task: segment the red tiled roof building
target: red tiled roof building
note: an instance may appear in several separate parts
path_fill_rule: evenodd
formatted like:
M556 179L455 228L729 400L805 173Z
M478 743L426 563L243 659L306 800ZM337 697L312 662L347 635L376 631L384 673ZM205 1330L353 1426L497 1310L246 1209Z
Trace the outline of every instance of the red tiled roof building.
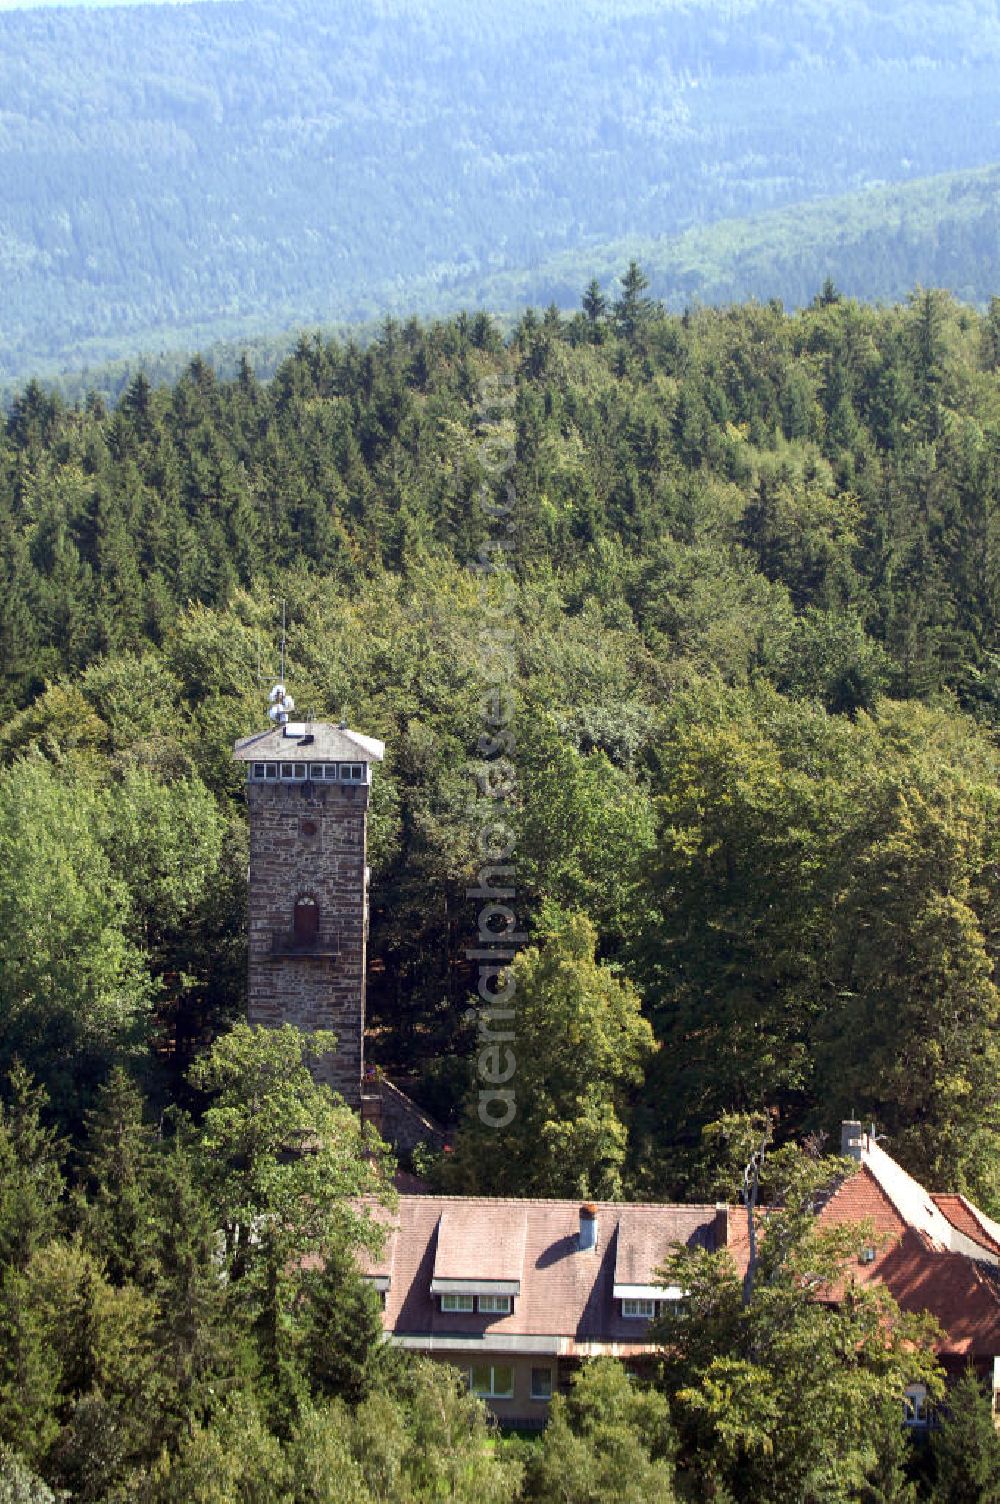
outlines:
M450 1361L468 1373L471 1386L504 1421L543 1422L551 1395L565 1385L582 1358L604 1355L633 1359L649 1356L648 1323L661 1307L682 1293L656 1284L656 1272L675 1242L714 1249L727 1243L727 1207L650 1205L403 1195L390 1217L383 1254L367 1260L365 1274L384 1294L384 1324L396 1344Z
M650 1355L649 1321L683 1293L657 1284L657 1273L675 1242L712 1250L728 1247L738 1267L746 1267L745 1210L720 1206L653 1205L401 1195L397 1211L386 1215L388 1230L383 1253L365 1264L366 1276L383 1292L385 1328L395 1343L457 1364L501 1420L540 1424L552 1394L565 1386L581 1359L607 1354L635 1362ZM821 1224L870 1222L874 1241L853 1273L858 1282L881 1281L904 1310L934 1314L944 1331L938 1354L947 1372L956 1377L970 1362L993 1386L995 1408L1000 1390L1000 1226L959 1194L930 1194L854 1123L843 1125L843 1152L858 1163L817 1213Z

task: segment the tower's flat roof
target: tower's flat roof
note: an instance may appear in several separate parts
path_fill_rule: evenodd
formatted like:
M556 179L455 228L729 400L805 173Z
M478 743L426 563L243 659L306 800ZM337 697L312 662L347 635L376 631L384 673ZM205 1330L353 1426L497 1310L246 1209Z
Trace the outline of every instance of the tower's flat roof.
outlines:
M244 761L304 761L327 762L348 761L365 762L382 761L384 757L384 742L340 726L319 722L294 722L284 726L275 726L236 741L234 745L234 759Z

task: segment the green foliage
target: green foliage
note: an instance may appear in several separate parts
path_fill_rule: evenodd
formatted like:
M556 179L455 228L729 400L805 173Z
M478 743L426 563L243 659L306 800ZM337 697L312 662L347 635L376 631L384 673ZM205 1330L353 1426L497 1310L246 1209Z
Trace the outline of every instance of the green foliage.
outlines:
M212 1426L197 1426L172 1455L164 1455L153 1472L147 1497L156 1504L229 1504L230 1500L294 1504L434 1504L445 1498L459 1504L512 1504L519 1495L520 1468L516 1462L497 1456L490 1443L482 1405L464 1393L460 1380L448 1366L424 1361L413 1363L405 1393L397 1399L386 1393L373 1394L353 1411L338 1401L306 1407L286 1443L269 1430L260 1407L245 1393L222 1408Z
M106 828L108 853L117 873L131 890L145 949L157 948L188 924L204 904L208 886L218 871L225 825L217 803L203 783L195 777L162 783L147 768L128 769L110 797Z
M155 1385L162 1440L168 1440L210 1412L219 1394L232 1387L241 1371L254 1371L252 1346L242 1325L235 1320L228 1287L220 1277L218 1226L199 1159L197 1136L187 1124L181 1123L154 1167L151 1189L155 1210L153 1223L156 1319L154 1340L157 1356Z
M643 902L638 871L643 855L654 841L654 823L650 800L625 769L616 766L602 748L583 755L575 749L565 733L542 716L522 722L524 748L518 761L523 785L517 877L534 905L547 902L591 916L608 943L635 929L637 907Z
M933 1397L943 1393L942 1377L933 1357L934 1324L929 1319L902 1315L882 1287L855 1285L849 1273L867 1234L866 1228L817 1229L813 1217L817 1198L843 1168L834 1160L812 1160L791 1147L778 1151L769 1168L776 1201L761 1220L759 1264L749 1296L727 1253L677 1248L664 1265L663 1279L685 1290L682 1310L661 1319L658 1335L663 1343L663 1377L679 1435L681 1459L696 1497L710 1498L720 1484L742 1501L837 1500L867 1496L865 1490L887 1484L907 1487L897 1465L887 1478L885 1438L890 1426L899 1427L901 1399L906 1384L923 1381ZM826 1306L817 1296L838 1288L838 1303ZM898 1465L898 1447L891 1448L891 1459Z
M321 1268L310 1273L302 1292L306 1333L304 1339L305 1363L312 1392L324 1397L341 1398L354 1407L376 1388L385 1388L392 1378L394 1350L383 1342L380 1295L360 1278L354 1261L346 1249L334 1246L325 1256Z
M668 1401L653 1389L635 1382L616 1360L598 1359L579 1370L568 1398L553 1397L549 1421L539 1447L529 1459L524 1497L539 1504L672 1504L676 1497L673 1486L674 1441Z
M143 1121L143 1095L119 1065L115 1067L96 1095L94 1108L86 1115L86 1146L83 1159L84 1202L81 1211L88 1244L117 1283L131 1282L147 1287L154 1272L155 1212L152 1181L155 1147L154 1133Z
M502 1075L515 1059L515 1112L509 1125L498 1130L479 1115L479 1082L471 1093L464 1122L445 1168L448 1186L488 1190L495 1194L590 1195L611 1198L620 1191L627 1136L624 1118L629 1092L642 1078L643 1067L653 1048L652 1032L633 988L595 958L596 932L585 916L548 909L542 924L543 946L522 951L509 971L517 1026L509 1031L488 1005L481 1012L479 1059L494 1076ZM512 1035L512 1045L488 1043Z
M637 988L660 1049L605 1105L586 1109L579 1130L614 1184L626 1125L625 1183L656 1197L696 1188L701 1127L731 1110L772 1109L784 1136L855 1111L874 1116L912 1170L999 1203L996 1132L991 1115L997 937L990 879L993 759L966 721L998 722L997 369L990 353L995 311L982 318L934 293L879 311L826 292L795 316L765 304L672 317L644 297L641 267L625 272L641 328L627 336L588 294L589 313L526 317L506 346L486 317L384 326L368 347L305 338L266 386L246 366L229 382L195 360L168 390L134 379L113 413L94 398L73 411L34 385L19 396L0 442L0 508L12 564L5 704L21 706L0 729L0 840L11 941L0 960L2 1058L25 1057L70 1131L111 1066L124 1063L157 1097L195 1107L185 1068L244 1008L246 827L231 740L261 724L261 675L277 666L278 599L287 601L289 671L301 706L385 737L388 760L375 774L370 825L372 1051L444 1120L457 1119L478 1042L465 1017L480 857L470 763L483 754L483 612L513 631L511 878L531 941L540 940L546 904L585 913L597 932L595 955ZM482 505L511 484L516 523L510 570L485 582L469 568L490 530ZM501 481L487 473L485 437L513 461ZM481 393L510 381L511 409L487 412Z
M651 302L644 295L650 282L634 258L629 264L621 280L621 295L614 303L612 311L616 331L628 343L637 343L650 314Z
M101 1500L123 1475L128 1476L148 1445L154 1365L153 1332L155 1309L151 1300L134 1285L113 1286L98 1261L78 1243L53 1241L35 1255L28 1272L33 1303L37 1309L49 1353L59 1353L59 1430L48 1452L46 1475L84 1500Z
M397 1497L409 1504L430 1504L438 1498L454 1499L460 1504L506 1504L518 1496L521 1471L518 1464L497 1453L484 1405L468 1394L463 1377L448 1366L422 1359L412 1365L399 1394L404 1404L395 1426L387 1425L386 1407L380 1396L373 1396L358 1410L356 1451L375 1496Z
M35 1292L27 1274L8 1266L0 1279L0 1441L14 1447L31 1462L41 1461L59 1432L57 1411L62 1365L38 1307Z
M331 1405L307 1409L300 1419L288 1449L289 1466L295 1481L295 1498L305 1504L340 1504L368 1504L377 1494L369 1488L365 1472L352 1447L352 1425L350 1416L341 1406ZM395 1439L390 1432L384 1439L390 1450Z
M860 619L855 614L820 611L810 607L797 621L788 643L787 659L778 676L779 687L797 696L814 697L833 715L873 709L878 698L890 687L891 661L882 646L867 635Z
M263 1371L279 1405L289 1404L301 1385L300 1361L302 1309L296 1293L310 1280L305 1262L356 1245L376 1246L381 1232L367 1210L364 1198L393 1198L385 1147L369 1129L362 1129L355 1114L311 1075L308 1062L322 1059L335 1042L327 1033L304 1035L287 1025L275 1030L240 1023L220 1039L190 1070L191 1083L210 1096L201 1130L199 1153L218 1228L222 1231L226 1274L256 1336ZM366 1344L361 1333L358 1352L342 1355L345 1369L358 1361Z
M350 1198L387 1194L385 1149L328 1088L315 1080L308 1065L334 1048L334 1036L320 1032L305 1035L288 1025L273 1029L240 1023L218 1041L190 1070L191 1083L210 1098L202 1119L201 1148L226 1236L226 1249L234 1273L242 1275L255 1260L270 1258L272 1247L304 1255L346 1236L368 1242L377 1237L376 1226L364 1211L350 1208Z
M98 835L102 816L101 798L85 781L66 782L40 761L21 761L0 776L0 925L6 940L0 955L0 1060L8 1067L17 1055L47 1087L59 1108L78 1108L110 1061L137 1048L148 1025L152 988L137 949L129 937L130 905L127 890L113 875Z
M1000 1497L1000 1440L990 1402L976 1374L970 1368L949 1390L942 1424L932 1437L933 1483L932 1498L935 1504L995 1504Z
M633 327L619 327L592 287L580 316L526 315L508 344L485 316L383 328L368 347L304 339L267 386L192 363L170 390L133 380L114 413L93 399L73 411L35 386L22 393L0 435L0 641L6 715L0 734L0 1061L23 1060L43 1088L11 1068L0 1113L0 1435L46 1483L103 1504L119 1498L515 1499L523 1466L531 1489L703 1495L910 1501L909 1459L896 1427L901 1354L874 1341L884 1310L852 1288L839 1316L802 1301L799 1281L832 1280L847 1249L808 1244L809 1178L785 1182L786 1158L768 1153L785 1214L767 1224L749 1306L733 1270L707 1259L681 1271L703 1320L678 1316L665 1350L674 1442L661 1436L662 1404L603 1368L554 1409L551 1441L509 1452L450 1372L387 1356L351 1251L373 1233L355 1199L386 1192L380 1153L308 1069L331 1041L227 1027L244 1006L246 819L230 740L260 727L281 599L287 603L289 677L302 708L385 738L371 809L370 1056L428 1088L426 1106L460 1124L440 1170L452 1187L550 1195L732 1196L754 1134L768 1124L778 1145L860 1113L890 1135L890 1150L926 1182L999 1204L995 725L1000 724L996 321L926 293L897 308L865 309L828 289L798 315L759 305L674 318L644 299L637 267ZM468 1007L484 854L476 773L491 751L485 621L513 634L505 724L512 905L529 941L514 966L514 1032ZM476 1116L479 1060L503 1074L511 1044L515 1119L499 1134ZM515 506L510 567L491 580L474 572L492 498ZM510 453L502 479L487 474L484 433ZM482 393L510 381L511 406L492 421Z
M279 1440L268 1429L260 1408L248 1393L240 1393L220 1410L212 1426L196 1425L173 1455L165 1453L154 1468L144 1496L152 1504L289 1504L293 1496L288 1487L288 1476Z
M995 1194L996 1130L987 1080L994 1072L998 998L986 955L996 923L991 885L994 749L938 713L884 703L877 715L844 722L812 707L759 694L724 696L685 712L662 758L659 842L647 869L659 916L638 941L638 962L659 1035L669 1043L654 1064L650 1085L677 1105L682 1122L704 1125L732 1108L780 1107L785 1132L863 1113L883 1123L914 1172L933 1183L966 1183L989 1201Z
M482 1432L481 1406L453 1394L454 1433L435 1443L433 1381L408 1375L406 1360L384 1348L377 1300L358 1276L352 1250L379 1235L367 1209L392 1197L384 1149L310 1072L307 1065L330 1041L240 1026L203 1055L192 1073L207 1101L197 1126L173 1111L158 1135L146 1126L144 1101L133 1081L115 1067L85 1117L75 1194L64 1196L62 1144L43 1123L44 1097L17 1067L0 1120L0 1437L47 1481L85 1504L127 1497L231 1497L234 1488L268 1499L295 1471L283 1448L331 1394L347 1398L346 1421L366 1396L406 1383L426 1399L428 1437L416 1451L461 1451L461 1426ZM399 1411L398 1426L416 1424L417 1400ZM456 1382L450 1371L440 1379L451 1396Z
M59 1204L63 1193L62 1159L63 1147L54 1132L43 1121L42 1115L47 1103L46 1094L34 1085L22 1065L15 1064L8 1079L9 1104L0 1099L0 1267L24 1272L36 1250L53 1234L58 1225Z
M31 1473L15 1453L5 1446L0 1445L0 1504L56 1504L56 1496L41 1479Z

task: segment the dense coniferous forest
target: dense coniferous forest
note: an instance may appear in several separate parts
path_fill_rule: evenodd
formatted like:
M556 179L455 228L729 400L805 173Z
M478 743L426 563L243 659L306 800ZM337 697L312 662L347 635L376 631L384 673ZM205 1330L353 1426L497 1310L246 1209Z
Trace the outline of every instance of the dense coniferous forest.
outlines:
M868 192L1000 162L999 26L991 1L812 0L594 0L567 8L551 1L359 0L332 8L320 0L235 0L225 3L10 11L0 15L0 268L6 295L0 319L0 378L20 378L147 351L411 310L452 311L462 305L520 308L526 299L568 305L598 262L618 269L622 238L640 237L657 294L671 301L780 295L789 304L805 301L826 271L855 296L896 299L919 280L985 303L998 286L996 205L979 185L942 178L886 217ZM686 231L845 194L859 198L832 211L836 231L811 215L750 229L748 248L728 228L706 242L674 241Z
M877 311L826 287L798 314L760 303L673 316L654 303L635 264L610 299L592 284L575 314L527 311L506 340L484 313L431 323L386 321L370 345L304 339L265 386L247 364L229 381L196 359L171 387L135 378L113 408L96 395L71 407L33 382L15 399L0 436L0 929L0 1445L0 1498L120 1500L715 1500L964 1498L961 1467L996 1464L974 1385L954 1405L969 1443L910 1458L895 1417L903 1373L938 1384L925 1330L899 1322L889 1351L879 1311L865 1303L821 1319L805 1293L847 1254L817 1238L798 1213L833 1172L792 1147L855 1113L873 1121L914 1174L1000 1210L996 729L1000 720L1000 306L980 314L935 291ZM390 1361L349 1254L367 1235L355 1198L390 1194L351 1117L312 1084L295 1035L261 1036L236 1023L243 1009L246 818L231 740L261 725L285 601L289 678L300 709L385 739L371 804L371 1054L451 1129L453 1153L421 1167L450 1190L708 1200L735 1190L716 1126L768 1117L780 1146L785 1212L764 1313L718 1268L678 1267L693 1313L650 1388L598 1364L557 1404L544 1443L494 1443L478 1408L443 1371ZM483 727L483 621L493 613L511 630L516 904L530 938L516 963L519 1114L500 1138L474 1112L475 1033L468 1019L479 854L473 795ZM714 1363L745 1362L747 1409L710 1424ZM505 568L484 574L500 501L511 509ZM835 1384L843 1429L824 1426ZM802 1351L823 1392L802 1389ZM286 1151L319 1139L321 1160Z
M136 378L113 410L96 398L70 408L32 383L13 404L0 447L4 808L6 933L55 914L41 946L16 946L18 973L6 981L30 1025L7 1009L3 1054L49 1074L58 1101L81 1102L119 1048L156 1038L158 1059L184 1067L193 1044L242 1008L244 816L231 740L261 723L282 601L287 601L289 667L300 707L383 736L389 750L374 791L371 1011L384 1064L419 1072L427 1102L446 1122L461 1110L466 937L476 909L464 896L478 866L467 785L479 734L481 589L474 567L492 525L480 502L490 441L509 445L514 513L510 585L517 646L518 884L527 914L559 944L559 912L587 916L593 953L638 991L658 1043L635 1099L634 1153L606 1175L675 1195L696 1175L686 1137L723 1110L774 1107L787 1134L837 1120L848 1103L881 1121L916 1172L965 1186L995 1205L1000 1188L987 1111L994 1064L994 740L999 698L997 529L1000 309L982 317L934 291L882 312L842 299L830 285L799 315L756 304L674 318L650 303L635 265L611 305L591 287L577 315L527 312L505 343L484 314L436 324L388 323L370 347L305 340L265 387L247 369L227 383L197 359L171 389ZM98 865L109 881L56 903L57 885ZM58 962L68 975L39 1014L35 984ZM499 419L483 403L495 382L512 384ZM97 1053L51 1049L64 1030ZM931 868L915 856L933 833L941 851Z

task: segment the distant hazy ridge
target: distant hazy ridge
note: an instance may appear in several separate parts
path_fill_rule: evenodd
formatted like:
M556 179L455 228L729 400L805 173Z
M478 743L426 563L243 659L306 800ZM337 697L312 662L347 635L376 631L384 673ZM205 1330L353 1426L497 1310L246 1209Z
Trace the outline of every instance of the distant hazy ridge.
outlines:
M634 251L653 273L653 291L675 304L750 294L807 300L827 274L859 295L896 297L919 279L983 302L995 288L998 239L995 174L915 184L897 199L889 187L1000 162L1000 19L988 0L917 6L715 0L686 5L510 3L352 3L333 7L310 0L210 4L10 11L0 15L0 378L163 347L286 327L477 303L507 308L525 300L573 302L592 272L607 281ZM772 215L804 201L861 193L853 201ZM765 217L749 228L695 228L750 215Z

